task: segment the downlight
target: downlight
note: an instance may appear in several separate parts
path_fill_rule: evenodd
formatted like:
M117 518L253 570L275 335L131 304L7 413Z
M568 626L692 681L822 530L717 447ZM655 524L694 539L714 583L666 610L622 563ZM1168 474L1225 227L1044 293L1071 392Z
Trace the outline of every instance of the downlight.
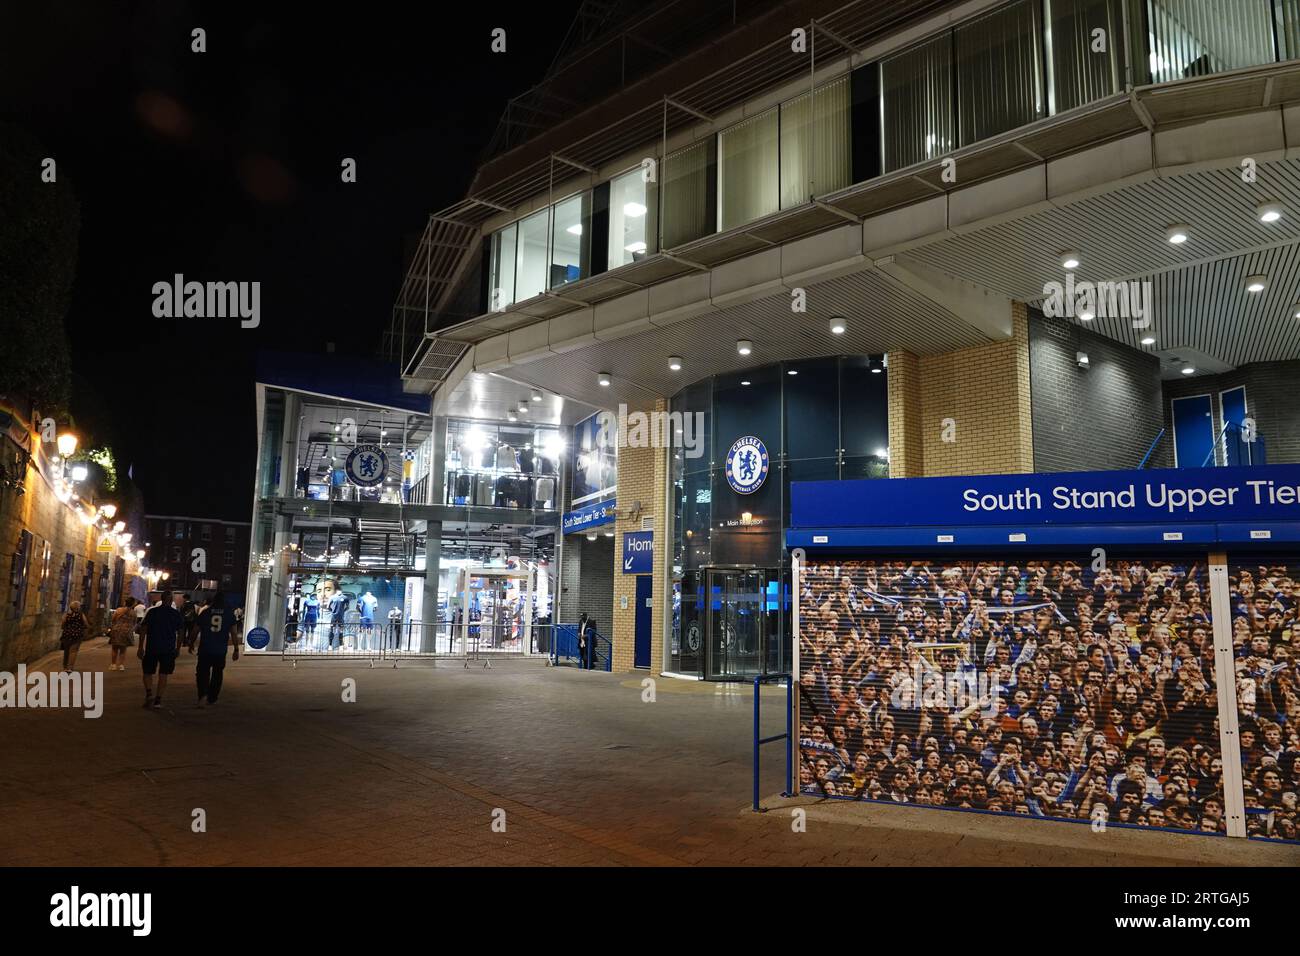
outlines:
M1167 241L1173 245L1181 245L1188 241L1190 233L1190 227L1184 224L1176 224L1168 227L1166 234Z
M835 316L830 318L829 323L829 329L832 334L841 335L846 332L847 326L845 318L840 316Z
M1270 224L1278 221L1282 218L1284 210L1280 203L1273 202L1265 202L1256 207L1256 213L1259 220L1262 223Z
M752 353L753 345L752 341L744 339L736 341L737 352L742 356L748 356Z
M679 371L682 367L682 357L674 355L668 357L668 367L673 371Z
M611 375L607 372L598 372L598 382L601 387L608 387L611 383Z
M1244 286L1246 291L1252 293L1257 294L1262 292L1267 288L1268 278L1265 274L1256 274L1245 277Z
M1060 261L1062 268L1069 270L1077 269L1081 263L1079 253L1072 251L1061 252Z

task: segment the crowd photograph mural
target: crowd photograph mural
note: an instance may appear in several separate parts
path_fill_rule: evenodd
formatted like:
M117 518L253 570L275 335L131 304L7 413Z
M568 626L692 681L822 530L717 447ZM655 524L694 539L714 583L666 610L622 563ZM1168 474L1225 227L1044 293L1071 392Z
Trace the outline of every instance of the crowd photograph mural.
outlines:
M1069 558L898 560L814 558L800 577L798 790L806 794L1088 822L1096 828L1112 825L1159 827L1210 834L1226 833L1223 760L1207 557L1108 556L1101 551ZM1252 563L1230 569L1241 755L1249 835L1290 841L1296 833L1298 684L1297 651L1300 647L1294 566Z

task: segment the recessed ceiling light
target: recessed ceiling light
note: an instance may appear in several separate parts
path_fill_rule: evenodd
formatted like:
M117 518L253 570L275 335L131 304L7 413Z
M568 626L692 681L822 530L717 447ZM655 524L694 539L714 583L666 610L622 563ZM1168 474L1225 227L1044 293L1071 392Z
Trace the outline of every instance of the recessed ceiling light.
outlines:
M1261 204L1256 207L1256 213L1259 219L1263 223L1272 223L1281 219L1283 214L1283 208L1279 203L1273 202L1267 202Z
M507 416L508 421L513 422L517 421L517 417L515 413L509 412Z
M611 378L609 372L600 372L598 375L598 384L603 387L608 387L611 382Z
M844 334L847 328L846 321L842 316L832 316L829 321L829 329L834 334Z
M521 414L526 414L529 409L529 404L525 401L521 400L518 405L518 412Z
M1248 292L1253 293L1259 293L1265 290L1267 286L1268 276L1261 274L1246 276L1245 283L1245 287Z
M1062 267L1067 270L1077 269L1081 262L1079 254L1073 251L1066 251L1061 253L1060 260Z
M1078 318L1082 321L1092 321L1095 317L1094 312L1088 309L1080 310Z
M543 396L539 390L533 390L531 394L531 401L539 403L543 400Z
M1190 227L1182 224L1176 224L1168 227L1166 235L1168 243L1175 245L1180 245L1184 243L1189 239Z
M1141 339L1141 344L1145 346L1150 346L1156 344L1156 339L1151 336L1147 336Z
M739 383L743 386L748 386L752 383L748 380L743 380Z
M1181 373L1185 375L1190 375L1194 374L1196 370L1195 367L1189 364L1184 366L1181 370Z
M739 354L743 356L747 356L751 354L753 346L753 341L742 339L736 341L736 347Z
M682 357L674 355L669 357L668 362L670 370L677 371L681 369L682 365Z
M798 370L794 369L789 369L786 373L790 376L795 376L798 374Z

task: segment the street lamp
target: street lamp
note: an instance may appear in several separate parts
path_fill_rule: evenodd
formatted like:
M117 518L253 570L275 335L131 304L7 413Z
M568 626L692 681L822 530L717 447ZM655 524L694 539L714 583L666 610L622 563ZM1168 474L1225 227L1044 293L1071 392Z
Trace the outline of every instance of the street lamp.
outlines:
M88 469L86 465L82 464L78 464L73 466L71 470L71 481L76 482L85 481L88 475Z
M77 435L69 432L65 432L57 437L57 445L60 455L65 458L70 456L75 453L78 443Z
M112 520L115 516L117 509L115 504L103 504L100 509L105 518Z

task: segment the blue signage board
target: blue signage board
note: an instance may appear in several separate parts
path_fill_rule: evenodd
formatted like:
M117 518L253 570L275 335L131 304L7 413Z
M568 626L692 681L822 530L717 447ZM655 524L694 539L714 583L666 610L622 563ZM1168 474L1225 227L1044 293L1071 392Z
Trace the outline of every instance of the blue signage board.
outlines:
M248 633L245 640L248 647L259 650L265 649L270 644L270 635L267 629L262 627L253 627Z
M622 566L623 573L630 574L650 574L653 570L653 531L636 531L625 533L623 537Z
M1131 524L1250 521L1300 521L1300 465L1003 475L932 478L801 482L792 483L792 528L938 527Z
M578 532L614 521L616 514L616 503L613 498L603 502L595 503L576 510L565 513L562 518L562 533L567 534Z

